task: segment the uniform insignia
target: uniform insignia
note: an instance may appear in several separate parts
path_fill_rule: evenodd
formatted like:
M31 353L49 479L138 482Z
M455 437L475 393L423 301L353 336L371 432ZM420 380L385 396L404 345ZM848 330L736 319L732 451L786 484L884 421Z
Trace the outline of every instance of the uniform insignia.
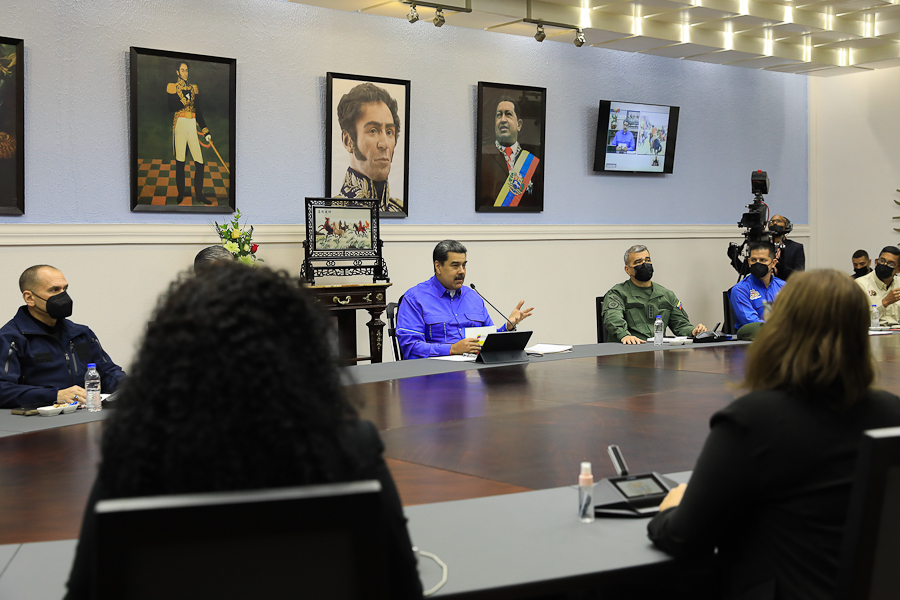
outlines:
M873 297L877 296L876 295L876 291L874 290L868 290L869 295Z
M402 212L403 208L402 205L398 199L390 197L389 184L385 184L383 197L378 198L375 187L371 179L367 177L363 176L348 168L341 189L335 198L362 199L379 199L381 213L390 212Z
M755 300L760 298L761 297L760 293L757 290L753 289L750 292L749 296L750 300Z
M684 310L683 305L684 304L680 301L677 301L677 309L682 311Z
M611 299L609 303L609 308L612 309L617 309L621 307L620 303L615 299Z

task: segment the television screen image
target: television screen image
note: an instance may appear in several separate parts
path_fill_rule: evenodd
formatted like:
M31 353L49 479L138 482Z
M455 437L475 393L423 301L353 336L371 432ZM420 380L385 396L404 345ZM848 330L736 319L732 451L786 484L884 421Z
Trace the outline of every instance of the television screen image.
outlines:
M594 168L596 172L608 171L662 173L673 173L679 107L611 101L600 101Z

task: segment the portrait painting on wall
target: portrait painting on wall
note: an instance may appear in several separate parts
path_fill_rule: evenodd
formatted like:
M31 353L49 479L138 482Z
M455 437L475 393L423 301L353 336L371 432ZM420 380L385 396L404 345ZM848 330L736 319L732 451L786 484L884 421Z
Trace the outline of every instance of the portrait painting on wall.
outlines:
M378 200L380 218L408 217L409 212L408 187L410 81L333 73L327 73L326 122L326 197Z
M479 82L477 100L476 196L475 205L477 212L539 212L543 210L544 194L544 154L546 110L546 88Z
M231 59L131 47L130 58L131 177L131 210L138 212L183 212L232 213L235 208L235 143L236 59Z
M0 215L24 215L24 85L23 40L10 38L0 37Z

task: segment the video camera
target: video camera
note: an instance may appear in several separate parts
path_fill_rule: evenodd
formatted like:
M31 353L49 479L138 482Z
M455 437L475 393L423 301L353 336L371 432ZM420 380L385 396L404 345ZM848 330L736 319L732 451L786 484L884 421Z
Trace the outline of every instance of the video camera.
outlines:
M745 239L742 244L730 243L727 253L735 270L742 276L748 272L746 261L747 248L750 243L761 241L769 241L769 233L766 229L768 221L768 207L762 197L770 191L770 181L766 171L758 170L751 173L751 192L755 195L752 203L746 206L749 210L743 214L738 226L744 229L743 235Z

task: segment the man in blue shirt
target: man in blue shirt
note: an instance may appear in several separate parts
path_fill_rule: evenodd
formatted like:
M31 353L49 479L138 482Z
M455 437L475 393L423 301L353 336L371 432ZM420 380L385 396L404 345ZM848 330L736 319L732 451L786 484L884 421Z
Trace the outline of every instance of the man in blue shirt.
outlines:
M749 244L749 257L747 262L750 267L750 275L733 287L730 293L730 300L735 319L735 328L739 329L748 323L764 322L764 301L771 303L784 285L784 281L774 276L774 270L777 263L775 247L772 243L765 241Z
M480 296L472 289L463 287L467 262L466 257L467 249L460 243L454 240L445 240L437 244L433 252L434 276L407 291L397 311L397 336L402 356L407 359L458 354L477 353L480 347L477 339L464 337L466 327L492 326L493 322ZM522 309L524 301L520 301L503 325L498 328L498 332L514 330L517 324L532 314L533 308Z
M616 147L617 151L620 150L620 146L624 146L627 151L635 151L635 142L634 135L628 129L628 121L623 121L621 130L616 133L611 144Z

